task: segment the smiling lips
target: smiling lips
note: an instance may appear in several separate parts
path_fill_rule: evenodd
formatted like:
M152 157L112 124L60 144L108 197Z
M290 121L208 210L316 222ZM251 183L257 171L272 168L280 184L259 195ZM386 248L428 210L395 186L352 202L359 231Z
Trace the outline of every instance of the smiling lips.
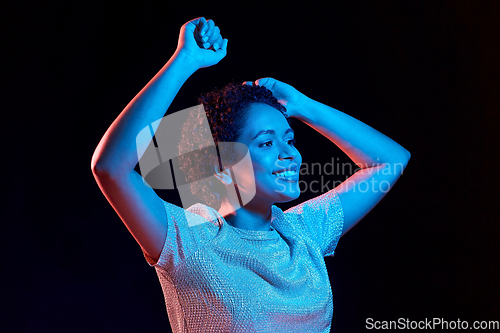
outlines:
M274 175L278 177L282 177L285 178L292 177L297 175L297 172L296 167L294 167L287 169L283 169L273 172L273 176Z
M274 173L272 174L278 177L291 177L297 175L297 171L295 170L291 170L293 171L287 171L276 173Z

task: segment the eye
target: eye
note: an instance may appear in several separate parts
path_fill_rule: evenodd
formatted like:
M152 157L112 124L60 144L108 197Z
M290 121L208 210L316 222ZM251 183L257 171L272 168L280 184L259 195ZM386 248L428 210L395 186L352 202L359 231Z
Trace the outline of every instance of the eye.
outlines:
M263 143L258 146L260 147L270 147L272 145L272 141L268 141L268 142Z
M296 141L295 137L294 139L287 140L289 145L294 146L296 142Z

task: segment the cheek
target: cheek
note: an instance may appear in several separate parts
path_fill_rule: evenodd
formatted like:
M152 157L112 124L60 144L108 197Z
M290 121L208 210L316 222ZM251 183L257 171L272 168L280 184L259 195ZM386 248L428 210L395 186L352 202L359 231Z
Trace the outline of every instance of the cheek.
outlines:
M256 174L262 172L266 170L266 165L268 165L269 156L267 156L263 154L257 150L250 150L250 154L251 162L253 170Z
M256 175L261 175L268 174L270 175L274 169L275 168L273 159L267 156L259 156L252 160L252 162L253 168Z
M247 155L232 167L233 171L235 174L238 183L245 184L250 184L254 182L254 177L255 169L258 165L254 163L254 159L249 156L251 155Z

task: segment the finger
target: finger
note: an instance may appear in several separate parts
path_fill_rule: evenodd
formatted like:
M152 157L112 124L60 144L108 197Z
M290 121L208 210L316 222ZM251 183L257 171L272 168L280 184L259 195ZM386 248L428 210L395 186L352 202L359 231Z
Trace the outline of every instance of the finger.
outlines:
M203 17L201 17L200 20L200 35L203 36L206 32L208 28L207 20Z
M200 21L202 21L202 19L206 21L204 17L198 17L196 18L191 20L187 22L182 26L184 26L188 28L193 31L200 25Z
M220 43L216 45L218 46L217 48L222 45L222 39L220 35L220 30L218 26L214 26L212 33L208 40L206 42L210 44L208 45L213 45L218 42Z
M223 39L222 44L222 45L217 51L216 49L216 53L220 54L222 57L222 58L226 56L227 52L227 49L228 39Z
M199 31L200 41L202 36L203 36L204 30L206 30L207 26L207 22L205 18L203 17L201 17L198 21L197 28L198 33Z
M206 23L206 19L204 17L201 17L191 20L192 23L201 31L201 30Z
M216 51L221 47L223 43L223 39L221 35L219 33L219 36L216 41L212 44L213 49Z
M259 86L263 86L270 90L272 90L276 82L276 80L272 78L268 77L266 78L262 78L255 81L255 84Z
M196 25L195 33L194 35L196 40L200 47L203 43L202 39L203 35L203 31L207 29L208 27L206 19L203 17L202 17L198 19Z
M253 84L253 81L245 81L241 84L246 85L253 86L254 82Z
M204 46L206 45L214 30L215 25L213 21L214 20L207 20L207 25L204 35L203 33L202 41L204 42ZM205 48L207 48L211 45L209 42L209 45Z

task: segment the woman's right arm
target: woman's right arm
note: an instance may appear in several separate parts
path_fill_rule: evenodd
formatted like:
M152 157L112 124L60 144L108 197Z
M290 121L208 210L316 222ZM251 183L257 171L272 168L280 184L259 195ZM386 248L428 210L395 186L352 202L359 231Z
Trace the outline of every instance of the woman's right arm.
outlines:
M101 190L141 247L152 258L157 260L164 245L167 227L167 219L162 201L150 187L144 185L142 178L134 169L139 159L137 155L136 138L140 131L155 121L162 118L184 82L198 69L216 64L226 55L227 39L222 39L219 29L211 20L207 21L203 18L197 18L183 25L180 32L178 46L173 56L138 94L132 100L112 123L100 141L92 157L91 167L95 178Z

